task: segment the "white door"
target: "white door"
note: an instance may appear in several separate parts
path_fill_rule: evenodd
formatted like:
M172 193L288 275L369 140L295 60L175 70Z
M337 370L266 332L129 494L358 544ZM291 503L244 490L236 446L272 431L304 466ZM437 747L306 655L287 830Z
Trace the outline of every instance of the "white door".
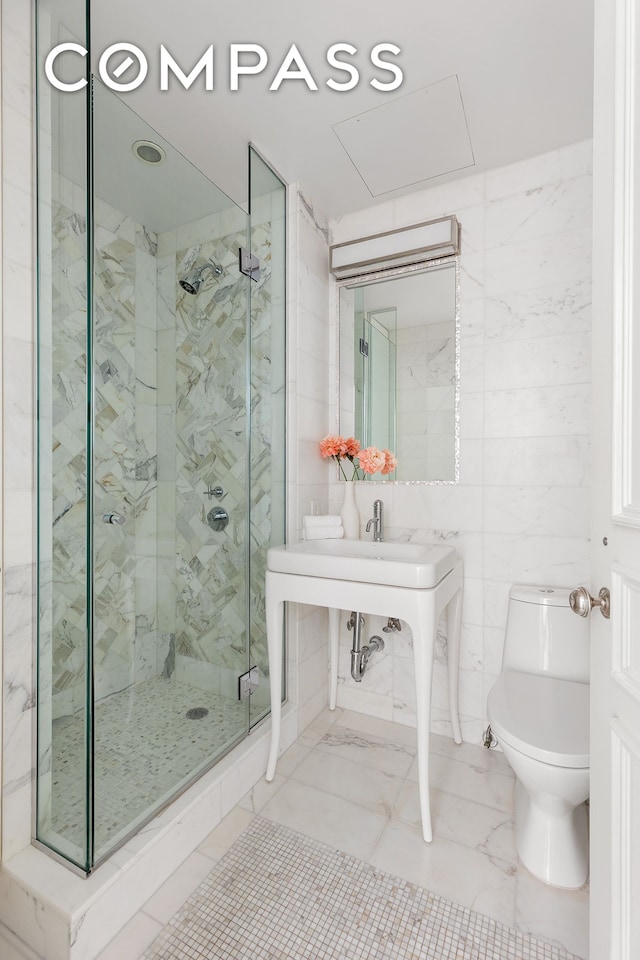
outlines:
M593 549L591 593L596 596L603 585L611 590L611 619L606 621L595 608L591 614L592 670L591 761L591 960L638 960L640 956L640 0L595 0L594 228L593 301L594 346Z

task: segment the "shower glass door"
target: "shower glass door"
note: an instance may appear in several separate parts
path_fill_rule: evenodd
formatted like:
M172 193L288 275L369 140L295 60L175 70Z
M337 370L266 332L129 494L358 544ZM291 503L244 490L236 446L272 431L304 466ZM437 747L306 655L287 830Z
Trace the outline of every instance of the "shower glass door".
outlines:
M247 601L249 446L247 392L248 278L238 271L238 248L248 246L247 215L108 89L93 83L93 259L91 389L93 404L91 511L93 518L93 645L94 861L99 861L140 824L247 734L250 701L238 699L239 677L249 669Z
M87 101L84 93L62 93L47 82L38 72L38 400L38 488L37 837L50 848L82 869L89 867L91 823L87 815L92 787L90 762L91 666L87 638L89 628L91 566L87 548L89 533L86 492L88 467L87 438L88 381L87 370L90 263L87 235L89 198ZM53 2L38 6L37 35L40 66L45 52L57 44L70 41L86 44L87 21L84 2L68 3L62 16ZM64 81L77 78L77 64L62 56L57 65L58 74Z
M285 388L286 384L285 331L286 187L282 180L254 148L249 147L249 198L251 251L259 260L259 276L251 283L250 390L249 404L251 409L249 507L251 519L249 546L249 597L250 659L258 684L250 699L250 723L252 727L270 712L269 673L265 618L265 597L266 547L284 544L286 524L285 452L286 422Z
M284 316L271 327L271 301L284 300L269 266L260 286L238 271L238 248L251 248L247 214L100 82L74 94L58 92L40 77L38 85L38 605L38 703L37 842L88 872L235 745L250 730L250 699L239 699L239 678L258 666L261 701L253 722L268 712L268 666L259 627L264 590L259 567L267 545L284 538L284 355ZM89 4L49 0L38 5L38 63L55 44L70 40L85 44ZM284 220L280 217L279 249L270 257L283 268ZM77 79L78 57L68 64L70 78ZM255 316L250 311L249 285L255 286ZM249 419L252 404L260 418L254 430ZM262 233L263 253L272 246ZM257 638L250 658L250 632ZM257 379L249 380L252 357ZM249 577L251 553L255 579Z
M69 41L88 47L92 0L40 0L37 4L38 70L38 658L36 842L88 873L241 740L270 710L264 611L264 572L267 546L285 541L285 186L258 154L250 151L250 217L111 91L93 78L76 93L58 91L43 78L43 62L51 47ZM72 52L55 62L59 77L76 82L82 58ZM251 279L238 269L240 247L259 257L260 271Z

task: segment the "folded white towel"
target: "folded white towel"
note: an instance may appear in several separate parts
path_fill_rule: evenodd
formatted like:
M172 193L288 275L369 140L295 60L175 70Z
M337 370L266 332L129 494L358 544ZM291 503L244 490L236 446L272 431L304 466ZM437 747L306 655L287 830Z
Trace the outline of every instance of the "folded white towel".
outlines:
M311 528L312 527L335 526L342 526L341 516L337 515L305 515L303 518L303 527Z
M303 528L303 536L305 540L334 539L342 538L344 535L344 531L342 525L338 526L320 526Z

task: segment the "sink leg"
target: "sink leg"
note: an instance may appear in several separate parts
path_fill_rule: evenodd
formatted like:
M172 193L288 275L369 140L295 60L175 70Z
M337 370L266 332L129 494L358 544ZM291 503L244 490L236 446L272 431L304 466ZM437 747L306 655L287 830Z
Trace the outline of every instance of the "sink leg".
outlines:
M461 587L448 604L447 611L448 659L448 684L450 716L454 741L460 745L462 740L459 717L459 664L463 592Z
M271 590L266 589L266 620L268 651L268 657L270 668L271 724L271 741L266 773L266 781L274 780L279 749L281 722L283 628L284 620L284 601L270 599Z
M431 709L431 698L433 663L433 641L428 642L427 638L434 638L437 625L434 606L423 599L420 603L415 622L410 623L414 640L413 644L416 697L417 754L420 804L423 837L426 842L431 842L433 837L431 824L429 786L429 733Z
M329 710L336 710L337 698L338 672L339 640L340 610L335 608L329 608L329 624L330 658L329 695Z

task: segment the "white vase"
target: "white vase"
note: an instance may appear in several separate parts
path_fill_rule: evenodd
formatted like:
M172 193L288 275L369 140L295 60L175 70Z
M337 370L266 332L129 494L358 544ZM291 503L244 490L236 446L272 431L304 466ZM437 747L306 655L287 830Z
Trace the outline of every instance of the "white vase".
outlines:
M360 517L356 501L355 492L355 483L351 481L345 481L343 485L345 489L343 505L340 514L344 531L344 537L348 539L359 539L360 535Z

